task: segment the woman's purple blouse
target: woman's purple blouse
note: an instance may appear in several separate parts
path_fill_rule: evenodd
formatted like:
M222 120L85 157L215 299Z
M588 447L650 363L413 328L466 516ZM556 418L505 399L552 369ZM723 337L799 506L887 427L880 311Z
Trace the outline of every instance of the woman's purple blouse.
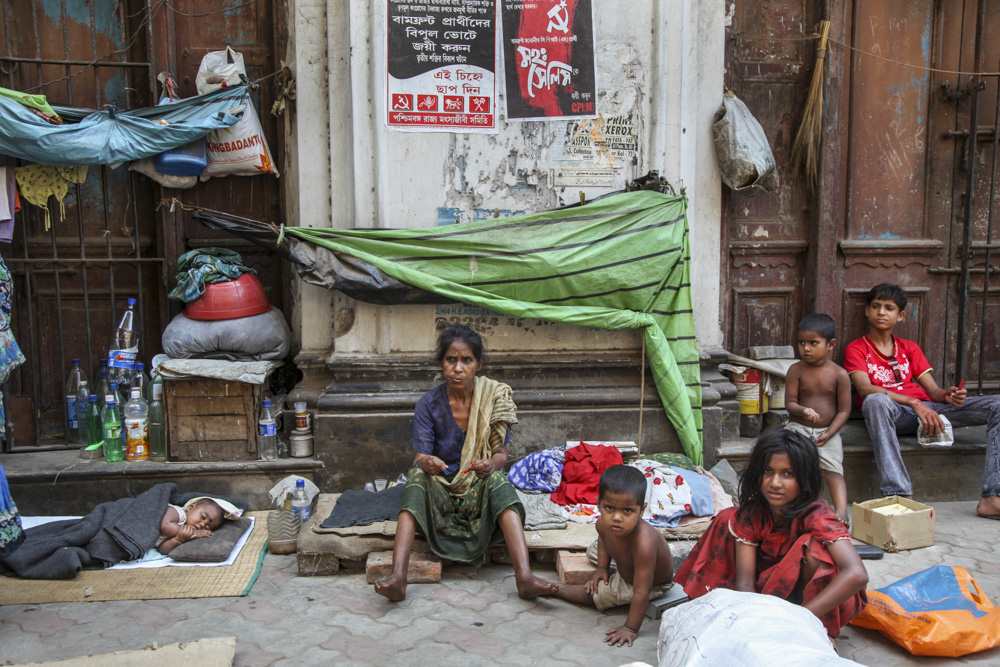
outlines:
M413 447L417 452L438 457L449 466L442 475L449 476L458 471L466 434L456 423L449 403L445 383L424 394L418 401L414 416ZM508 429L504 445L509 443L511 429Z

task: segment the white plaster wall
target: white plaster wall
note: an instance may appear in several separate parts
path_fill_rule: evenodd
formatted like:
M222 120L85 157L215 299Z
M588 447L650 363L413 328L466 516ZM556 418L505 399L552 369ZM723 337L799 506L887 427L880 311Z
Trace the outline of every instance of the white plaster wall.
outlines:
M290 226L331 227L331 135L328 122L317 122L307 110L326 108L329 102L327 27L327 0L294 0L289 28L291 60L289 64L298 83L294 114L286 114L288 136L286 142L290 153L285 173L286 201ZM292 317L294 334L305 356L327 353L333 336L332 293L328 290L310 285L296 279L293 283L294 302Z
M554 158L567 134L567 121L501 123L498 135L390 132L383 126L384 70L384 0L347 0L325 3L315 0L292 0L297 88L298 208L308 224L339 227L428 227L438 224L438 207L456 208L470 215L477 209L535 212L577 201L581 188L588 198L624 187L626 181L655 168L688 195L696 324L700 345L720 345L719 304L721 193L711 136L712 117L721 99L724 49L723 4L662 0L622 3L615 0L595 0L598 108L605 117L631 114L639 138L636 166L621 169L612 188L558 187ZM334 302L308 288L296 316L304 353L373 354L429 350L441 312L432 306L383 307L361 304L339 296ZM549 323L500 321L489 338L492 350L601 350L639 347L636 332L602 332ZM329 182L325 193L319 192L324 178Z

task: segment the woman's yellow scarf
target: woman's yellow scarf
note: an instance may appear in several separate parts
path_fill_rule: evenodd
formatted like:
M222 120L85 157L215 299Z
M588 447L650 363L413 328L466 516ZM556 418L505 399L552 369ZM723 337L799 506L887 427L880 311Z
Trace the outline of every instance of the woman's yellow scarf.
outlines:
M454 476L450 482L440 475L433 476L452 496L463 496L479 478L472 472L461 474L472 462L490 457L502 449L509 427L517 422L516 407L512 399L512 390L508 385L480 376L476 376L465 440L462 451L458 473Z

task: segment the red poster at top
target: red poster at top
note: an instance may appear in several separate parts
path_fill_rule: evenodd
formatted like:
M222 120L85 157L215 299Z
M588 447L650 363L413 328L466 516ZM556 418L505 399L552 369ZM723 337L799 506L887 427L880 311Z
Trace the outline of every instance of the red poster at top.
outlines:
M597 117L594 50L594 29L591 0L501 0L506 111L508 120L518 120Z

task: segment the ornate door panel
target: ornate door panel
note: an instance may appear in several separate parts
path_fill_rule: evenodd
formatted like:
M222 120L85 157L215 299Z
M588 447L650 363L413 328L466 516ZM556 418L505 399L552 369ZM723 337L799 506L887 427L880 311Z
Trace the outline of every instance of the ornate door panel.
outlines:
M724 187L723 294L727 348L737 352L750 345L790 345L803 310L809 223L809 211L800 178L788 169L788 159L809 82L814 44L804 39L819 18L811 3L798 0L776 0L769 2L736 2L727 32L726 81L762 125L771 144L779 170L780 185L773 193L749 199Z

